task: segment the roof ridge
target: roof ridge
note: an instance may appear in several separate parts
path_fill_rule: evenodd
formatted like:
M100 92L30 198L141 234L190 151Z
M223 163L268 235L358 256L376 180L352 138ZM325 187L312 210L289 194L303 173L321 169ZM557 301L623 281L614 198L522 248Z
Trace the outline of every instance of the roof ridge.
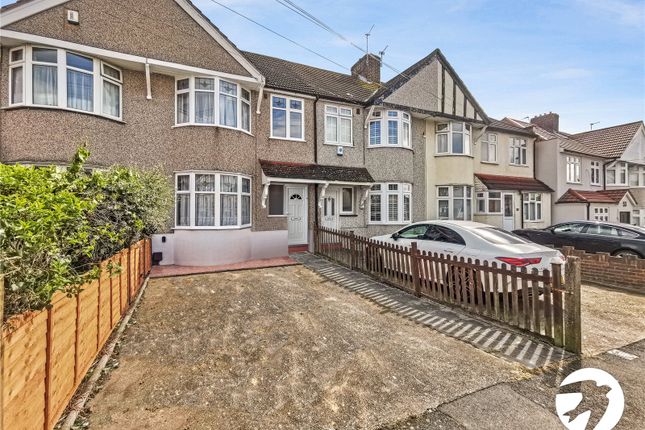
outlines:
M245 55L249 54L252 55L256 55L277 60L289 63L294 65L307 67L326 72L333 73L341 75L359 80L359 79L350 74L339 72L332 70L310 65L309 64L301 63L270 55L254 52L242 50L242 53Z
M643 120L639 120L631 122L620 124L602 128L571 134L572 138L574 136L578 136L586 134L589 134L597 132L614 128L622 127L632 125L638 123L643 123Z

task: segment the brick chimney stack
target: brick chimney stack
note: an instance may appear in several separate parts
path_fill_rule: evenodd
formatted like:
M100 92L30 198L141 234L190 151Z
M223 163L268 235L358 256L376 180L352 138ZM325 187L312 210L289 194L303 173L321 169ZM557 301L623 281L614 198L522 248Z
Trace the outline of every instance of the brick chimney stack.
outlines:
M351 74L355 77L360 77L369 82L376 83L380 83L381 59L377 56L373 54L366 54L356 62L351 68Z
M546 130L553 132L559 132L559 114L550 112L544 114L533 117L530 121L531 124L534 124Z

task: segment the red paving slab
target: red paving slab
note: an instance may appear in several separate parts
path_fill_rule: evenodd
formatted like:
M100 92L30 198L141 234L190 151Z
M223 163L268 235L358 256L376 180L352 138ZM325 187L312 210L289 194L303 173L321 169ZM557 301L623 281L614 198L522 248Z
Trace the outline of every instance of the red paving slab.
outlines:
M156 278L191 275L229 271L255 269L296 265L301 264L291 257L281 257L265 259L252 260L236 263L212 266L181 266L175 265L157 266L153 266L150 276L152 278Z

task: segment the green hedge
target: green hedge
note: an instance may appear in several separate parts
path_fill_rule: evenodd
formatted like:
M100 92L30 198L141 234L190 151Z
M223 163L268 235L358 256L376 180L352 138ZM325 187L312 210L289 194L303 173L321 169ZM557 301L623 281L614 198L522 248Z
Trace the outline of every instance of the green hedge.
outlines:
M82 146L67 169L63 171L54 167L31 167L19 165L0 165L0 269L5 275L4 318L30 310L38 310L47 306L55 292L62 291L70 295L77 294L81 285L99 275L98 263L140 239L164 228L172 205L172 190L167 177L157 170L145 171L122 167L114 167L106 171L87 172L83 165L90 153Z

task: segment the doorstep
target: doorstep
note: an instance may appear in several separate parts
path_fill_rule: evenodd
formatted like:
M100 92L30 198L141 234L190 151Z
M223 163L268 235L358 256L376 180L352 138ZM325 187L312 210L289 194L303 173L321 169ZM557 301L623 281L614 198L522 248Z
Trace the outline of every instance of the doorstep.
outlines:
M304 244L302 245L289 245L288 248L288 253L291 254L300 253L309 251L309 246L308 244Z
M286 256L280 257L263 259L251 260L235 263L211 266L183 266L175 265L153 266L150 274L150 278L158 278L202 274L241 270L258 269L285 266L299 265L300 263Z

